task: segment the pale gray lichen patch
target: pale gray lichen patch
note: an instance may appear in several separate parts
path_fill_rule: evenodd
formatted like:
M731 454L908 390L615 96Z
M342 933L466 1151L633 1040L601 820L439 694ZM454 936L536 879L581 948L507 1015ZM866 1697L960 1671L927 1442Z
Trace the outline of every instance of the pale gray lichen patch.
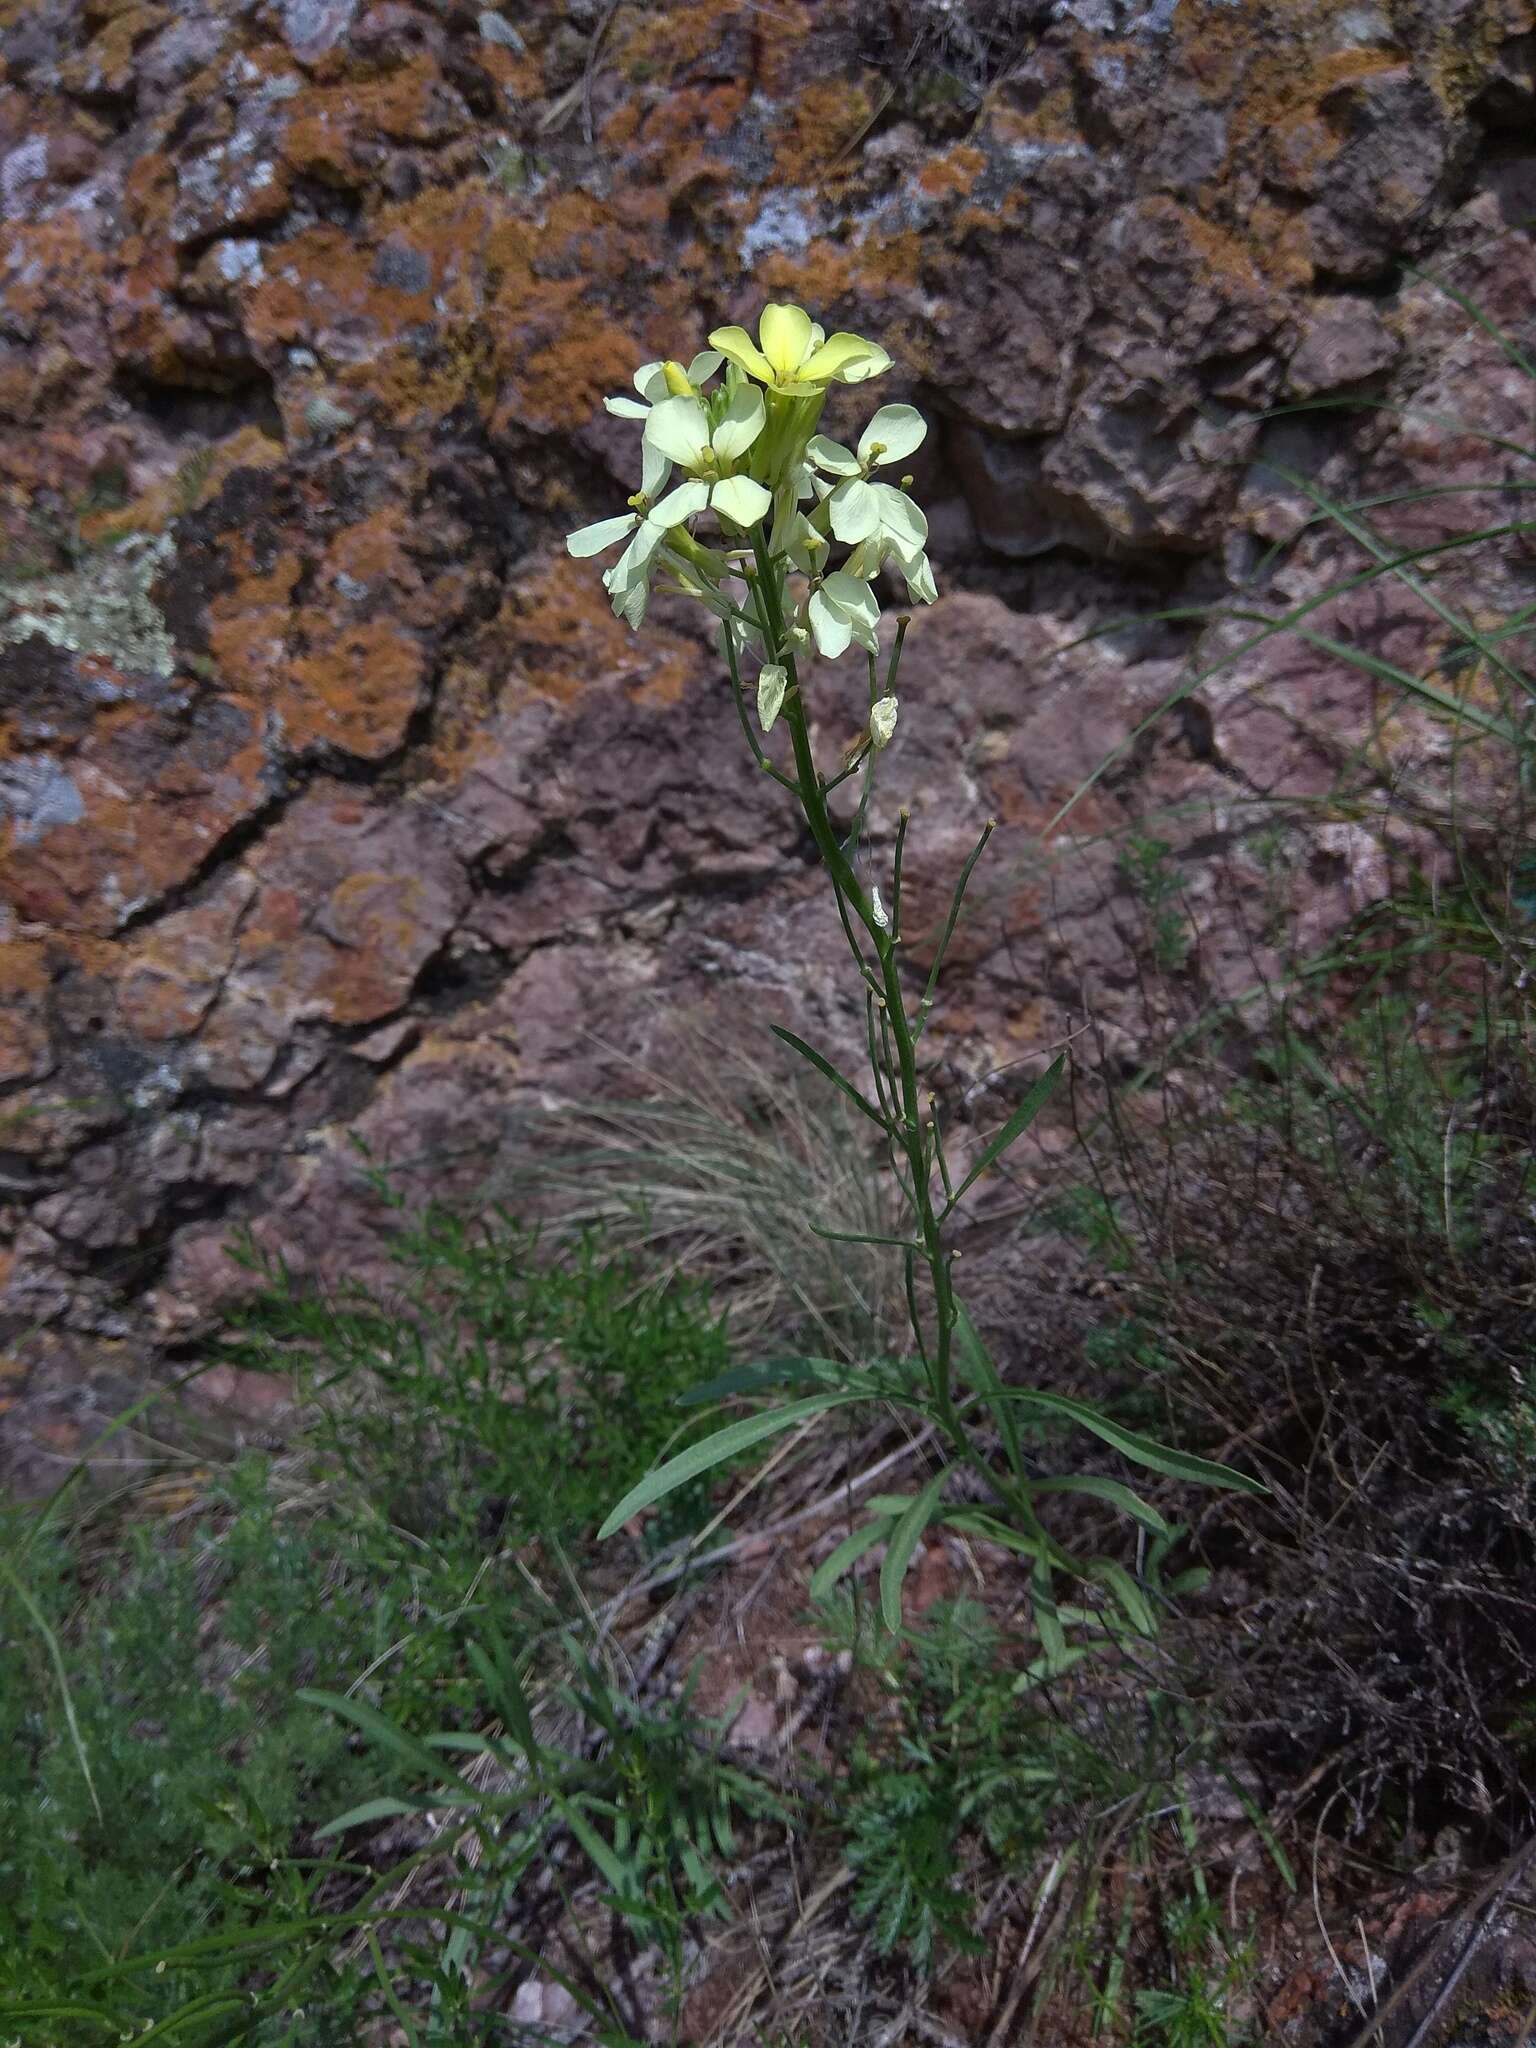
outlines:
M789 190L768 194L754 219L743 232L740 244L740 259L744 268L750 269L762 254L772 251L803 252L819 232L816 221L807 204L814 196L807 192Z
M48 755L23 756L7 763L0 763L0 817L12 820L16 844L36 844L53 828L78 822L86 811L82 795L65 769Z
M68 573L38 578L8 578L0 573L0 643L20 643L37 635L68 652L105 657L124 671L169 679L176 666L175 648L164 617L151 595L152 586L175 552L172 537L132 535L110 546L90 550Z

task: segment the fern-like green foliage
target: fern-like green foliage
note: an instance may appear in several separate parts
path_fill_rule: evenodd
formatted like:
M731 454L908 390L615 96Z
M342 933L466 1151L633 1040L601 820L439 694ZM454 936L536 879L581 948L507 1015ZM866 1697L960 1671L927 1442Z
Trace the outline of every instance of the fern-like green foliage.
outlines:
M656 1278L633 1260L611 1257L590 1232L554 1257L538 1231L503 1210L473 1223L436 1204L403 1225L392 1249L397 1284L314 1293L270 1260L258 1261L268 1286L230 1354L247 1367L300 1372L317 1405L312 1438L390 1519L422 1535L515 1545L541 1540L569 1546L586 1540L618 1495L666 1449L687 1442L676 1403L689 1389L718 1376L730 1360L726 1329L701 1284L677 1276ZM656 1545L699 1525L709 1496L707 1482L673 1496L647 1536ZM703 1417L683 1417L697 1435L706 1431Z
M983 1847L995 1866L1021 1867L1086 1797L1125 1798L1142 1789L1145 1759L1107 1740L1095 1745L1020 1694L1018 1673L1002 1658L999 1632L979 1604L963 1600L941 1605L927 1616L912 1665L902 1673L885 1658L886 1683L897 1686L900 1710L892 1740L866 1739L854 1749L849 1786L838 1802L846 1833L843 1853L856 1875L855 1906L869 1921L880 1952L904 1951L919 1970L930 1970L945 1947L962 1950L976 1946L966 1879ZM872 1641L847 1595L827 1605L832 1632L858 1650Z
M62 1513L37 1524L21 1509L0 1524L0 2040L89 2048L160 2025L184 2048L236 2039L255 2048L351 2048L391 1996L360 1933L326 1931L368 1896L369 1871L319 1835L322 1822L392 1788L348 1721L313 1704L314 1692L387 1715L408 1741L497 1712L497 1675L480 1650L487 1614L528 1636L564 1621L516 1568L518 1547L542 1541L578 1558L612 1496L634 1481L677 1430L676 1396L729 1363L725 1330L702 1290L607 1257L596 1238L558 1247L506 1217L472 1228L436 1209L401 1223L394 1288L319 1297L278 1270L231 1348L239 1362L296 1374L310 1397L310 1420L281 1458L249 1456L222 1472L189 1528L126 1525L109 1545L94 1524L72 1536ZM606 1744L569 1795L633 1877L620 1892L666 1926L719 1906L713 1862L741 1816L767 1810L709 1752L684 1701L648 1719L614 1704ZM500 2039L466 1996L463 1956L412 1952L405 1975L429 1990L434 2048ZM494 1925L500 1895L539 1834L501 1829L471 1896ZM605 1696L591 1670L572 1685L590 1722ZM703 1512L704 1492L669 1502L679 1529Z

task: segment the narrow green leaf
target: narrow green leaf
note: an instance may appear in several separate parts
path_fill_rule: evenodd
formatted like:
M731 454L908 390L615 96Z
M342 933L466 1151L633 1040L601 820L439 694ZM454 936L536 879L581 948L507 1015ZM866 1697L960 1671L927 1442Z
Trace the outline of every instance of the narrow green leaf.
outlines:
M818 1225L813 1222L808 1225L812 1233L823 1239L838 1242L887 1246L920 1253L923 1247L906 1238L879 1234L835 1231Z
M0 2006L0 2025L8 2026L36 2020L76 2020L91 2021L106 2027L113 2026L111 2015L102 2009L89 2006L28 2001Z
M862 1397L855 1395L822 1394L792 1403L787 1407L742 1419L717 1432L654 1469L629 1490L605 1520L597 1534L604 1541L635 1514L695 1478L757 1444L827 1410Z
M1125 1568L1113 1560L1097 1559L1089 1567L1090 1577L1108 1587L1134 1630L1143 1637L1152 1638L1158 1633L1156 1617L1142 1590Z
M1470 296L1434 274L1418 268L1411 264L1404 264L1406 273L1431 285L1456 304L1496 341L1510 362L1532 379L1536 379L1536 366Z
M1020 1672L1012 1687L1012 1694L1017 1697L1052 1679L1059 1677L1106 1646L1103 1642L1088 1645L1076 1644L1068 1649L1063 1657L1053 1662L1049 1656L1036 1657Z
M1162 1445L1111 1420L1094 1407L1062 1395L1025 1389L1006 1389L1009 1397L1062 1417L1091 1431L1132 1461L1167 1477L1259 1495L1267 1494L1268 1488L1260 1481L1209 1460Z
M1109 1478L1093 1476L1071 1476L1033 1483L1034 1493L1073 1493L1097 1498L1125 1513L1156 1535L1165 1536L1171 1533L1170 1526L1158 1510L1122 1482Z
M407 1734L381 1713L363 1701L319 1690L301 1689L297 1696L309 1704L319 1706L348 1720L380 1745L393 1751L433 1781L453 1785L459 1792L472 1798L480 1796L468 1782L421 1742Z
M732 1369L688 1390L679 1397L675 1405L682 1407L710 1405L728 1398L791 1386L811 1385L841 1378L844 1371L834 1361L821 1358L780 1356Z
M1223 1766L1218 1766L1218 1773L1227 1783L1268 1850L1287 1888L1294 1893L1298 1888L1294 1869L1286 1852L1277 1837L1266 1815L1231 1771Z
M557 1796L553 1804L592 1863L618 1898L633 1901L636 1895L632 1872L621 1863L597 1829L593 1827L574 1802Z
M534 1732L531 1711L516 1667L504 1641L494 1627L487 1627L490 1653L480 1644L473 1641L467 1645L468 1660L486 1686L488 1695L532 1767L537 1767L541 1749Z
M379 1820L427 1810L433 1802L380 1797L362 1803L316 1829L317 1838L323 1839L344 1832L353 1827Z
M999 1131L986 1147L945 1208L943 1215L947 1217L979 1177L990 1168L1034 1120L1057 1086L1065 1066L1065 1054L1060 1054L1029 1090Z
M823 1600L840 1578L869 1550L888 1535L892 1526L890 1518L870 1521L843 1539L815 1571L809 1583L809 1595L814 1603Z
M33 1594L8 1560L0 1559L0 1563L15 1593L40 1636L53 1666L69 1736L94 1813L100 1822L104 1817L90 1768L89 1757L77 1718L73 1695L58 1638Z
M775 1024L771 1029L776 1036L795 1050L837 1087L872 1121L883 1131L889 1132L887 1122L873 1103L822 1054L792 1032Z
M946 1513L942 1518L944 1525L957 1531L1037 1559L1043 1555L1040 1540L1025 1535L982 1510L961 1509Z
M446 1731L427 1735L423 1739L430 1748L439 1751L455 1751L472 1755L489 1757L505 1765L507 1752L505 1746L492 1737L468 1731Z
M949 1473L947 1466L934 1476L908 1506L892 1528L880 1575L881 1610L886 1627L893 1633L899 1632L901 1625L901 1601L903 1581L922 1535L933 1518Z
M1015 1419L1003 1396L1005 1392L1004 1384L993 1360L963 1305L957 1304L954 1333L956 1358L969 1382L982 1394L1002 1436L1010 1467L1018 1477L1023 1478L1022 1453Z
M1297 637L1359 670L1379 677L1440 710L1514 746L1522 743L1519 730L1502 717L1484 710L1467 698L1454 695L1401 667L1360 647L1337 640L1321 632L1297 628ZM1481 650L1480 637L1467 631L1460 636ZM1501 662L1496 665L1507 672L1509 666Z
M1038 1555L1031 1583L1032 1604L1041 1640L1047 1672L1053 1675L1067 1668L1068 1646L1054 1594L1050 1564L1044 1555Z

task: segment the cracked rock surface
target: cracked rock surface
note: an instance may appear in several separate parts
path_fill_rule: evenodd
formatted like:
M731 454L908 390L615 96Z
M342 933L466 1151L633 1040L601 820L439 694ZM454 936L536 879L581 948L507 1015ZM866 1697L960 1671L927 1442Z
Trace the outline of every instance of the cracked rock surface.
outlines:
M632 1060L665 1067L675 1016L714 1016L734 1035L776 1019L856 1058L861 1031L809 850L743 750L699 617L661 607L642 639L615 623L561 535L623 502L632 436L599 408L645 358L697 348L709 327L785 296L887 342L899 365L882 396L916 401L934 423L919 475L943 598L912 627L874 847L913 801L911 947L918 967L952 873L988 815L1001 824L934 1023L941 1086L994 1122L1035 1052L1092 1015L1129 1060L1142 1024L1137 921L1113 835L1155 829L1176 863L1213 1001L1252 983L1256 911L1282 886L1315 943L1386 886L1378 836L1288 812L1281 875L1259 844L1285 800L1319 796L1364 749L1379 785L1444 786L1446 730L1309 644L1270 640L1135 745L1054 833L1057 810L1148 713L1231 640L1154 614L1231 595L1308 511L1289 474L1362 496L1460 480L1468 491L1383 514L1396 541L1509 520L1511 463L1487 437L1530 441L1531 386L1457 304L1403 264L1445 276L1529 348L1536 295L1536 12L1528 0L1314 0L860 5L519 7L352 0L0 0L0 1462L42 1485L123 1381L173 1345L186 1356L244 1280L223 1250L237 1224L314 1270L356 1269L377 1230L349 1132L426 1185L467 1187L506 1151L527 1106L634 1087ZM1379 584L1317 614L1319 628L1412 667L1433 657L1432 621ZM1321 528L1265 573L1264 600L1294 603L1344 564ZM1481 561L1478 600L1494 612L1529 598L1536 564L1515 538ZM858 725L853 672L815 677L817 727L829 756ZM1348 396L1388 402L1257 421L1267 406Z

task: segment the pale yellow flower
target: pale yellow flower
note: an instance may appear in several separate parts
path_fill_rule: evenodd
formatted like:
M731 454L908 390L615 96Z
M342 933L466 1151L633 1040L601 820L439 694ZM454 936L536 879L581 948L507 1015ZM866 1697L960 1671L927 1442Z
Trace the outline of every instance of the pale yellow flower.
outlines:
M891 368L891 359L883 348L851 333L839 332L828 338L804 310L796 305L769 303L760 317L757 344L741 326L728 326L711 332L709 345L750 376L771 389L794 397L823 393L831 382L858 384Z

